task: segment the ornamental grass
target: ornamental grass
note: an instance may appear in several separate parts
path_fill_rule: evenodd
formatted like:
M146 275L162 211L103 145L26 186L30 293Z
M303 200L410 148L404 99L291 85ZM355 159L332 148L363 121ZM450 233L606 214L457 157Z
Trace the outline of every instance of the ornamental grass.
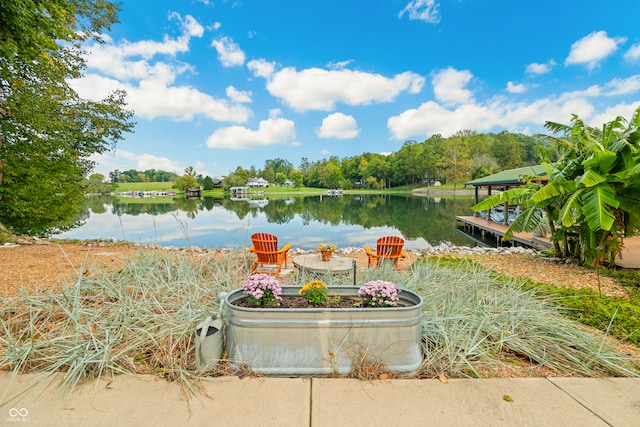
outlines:
M195 371L194 342L196 325L205 318L218 313L217 293L238 289L249 274L251 261L244 252L238 251L215 257L148 251L129 258L124 268L116 272L101 271L89 266L79 266L74 280L67 282L62 291L31 295L5 296L0 309L0 369L12 371L15 375L28 372L63 373L62 385L70 391L82 380L124 374L154 373L170 380L179 380L193 393L196 380L209 374L200 374ZM358 272L358 284L376 280L388 281L420 294L424 300L423 324L424 362L418 376L481 376L481 367L505 364L505 355L528 360L535 366L544 367L563 375L598 376L638 376L638 371L625 356L607 344L602 335L595 335L561 314L551 300L525 288L516 280L497 280L491 271L466 262L453 266L419 262L402 274L391 267ZM336 278L323 279L329 286L339 284ZM218 375L229 372L213 372Z

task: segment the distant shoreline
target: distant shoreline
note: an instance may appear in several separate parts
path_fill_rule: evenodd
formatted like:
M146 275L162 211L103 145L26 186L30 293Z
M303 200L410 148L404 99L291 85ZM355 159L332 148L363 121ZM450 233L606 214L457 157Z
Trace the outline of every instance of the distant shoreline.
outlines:
M475 196L475 189L463 189L449 190L439 189L436 187L431 187L427 188L421 188L410 191L413 195L426 197L427 196ZM487 194L487 189L481 188L477 193L483 195Z

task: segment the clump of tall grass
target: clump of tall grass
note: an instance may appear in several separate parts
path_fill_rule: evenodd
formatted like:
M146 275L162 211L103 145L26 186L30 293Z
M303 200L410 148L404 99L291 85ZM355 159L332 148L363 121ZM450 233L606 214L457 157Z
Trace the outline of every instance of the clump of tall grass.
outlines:
M35 371L47 373L64 372L63 386L71 390L83 379L119 374L155 373L170 380L179 380L188 388L196 377L194 354L195 327L199 321L218 312L217 293L237 289L249 272L251 263L244 251L228 252L220 257L211 257L147 251L130 258L119 272L109 272L81 266L74 280L67 283L62 291L36 295L24 293L14 297L5 297L0 311L0 369L21 373ZM479 376L478 367L503 363L500 356L509 353L562 373L591 376L604 375L635 376L634 368L616 351L572 321L559 314L554 304L522 286L516 281L497 281L489 270L463 263L456 266L419 263L401 273L393 269L376 269L358 273L358 282L370 280L389 280L424 297L423 334L425 360L420 375ZM308 277L298 277L297 282L306 281ZM295 280L290 276L283 284Z
M196 323L216 313L218 308L216 296L219 292L233 290L246 274L247 260L238 252L231 252L219 258L199 257L182 254L154 252L142 252L129 260L121 271L114 273L94 271L84 275L85 267L79 268L77 277L66 284L62 292L33 295L22 293L18 296L6 298L0 308L0 347L4 349L0 355L0 370L12 370L14 374L35 371L47 373L64 372L63 385L72 390L82 378L96 378L106 375L143 373L153 371L170 380L180 379L187 385L194 374L193 342Z
M514 279L498 280L490 270L467 262L455 264L417 263L409 275L405 275L401 286L419 293L424 299L423 323L424 363L422 369L422 375L436 375L443 373L453 376L480 376L478 369L483 366L492 366L503 364L504 354L530 361L534 367L546 367L560 374L590 376L614 375L619 376L638 376L638 371L623 354L604 342L604 336L595 336L578 323L562 315L552 300L524 287L523 283Z

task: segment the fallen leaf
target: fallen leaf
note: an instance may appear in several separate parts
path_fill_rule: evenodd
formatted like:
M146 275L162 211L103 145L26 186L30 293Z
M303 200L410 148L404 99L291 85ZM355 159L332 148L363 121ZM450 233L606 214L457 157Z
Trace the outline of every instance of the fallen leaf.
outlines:
M509 402L514 402L513 398L511 396L507 395L503 395L503 400Z
M448 383L448 380L446 376L442 373L439 374L439 379L441 383L446 383L444 384Z

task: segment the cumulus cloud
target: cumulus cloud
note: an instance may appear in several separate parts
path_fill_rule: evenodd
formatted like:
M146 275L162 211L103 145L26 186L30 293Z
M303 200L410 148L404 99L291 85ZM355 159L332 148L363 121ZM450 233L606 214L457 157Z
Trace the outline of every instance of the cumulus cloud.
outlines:
M253 130L240 126L234 126L218 129L207 139L206 143L209 148L220 148L238 150L249 149L257 147L262 147L292 142L295 137L295 126L293 121L282 118L271 118L266 120L261 121L257 130Z
M105 98L111 89L123 89L127 91L127 107L133 110L137 116L150 120L159 117L165 117L180 121L190 120L199 115L218 121L245 123L251 115L251 110L244 106L235 104L226 100L215 99L209 95L187 86L168 86L164 82L155 80L141 80L138 85L131 85L115 80L93 74L89 74L83 78L69 83L81 96L93 99Z
M215 120L239 123L245 123L251 115L250 109L237 103L246 102L239 98L250 95L239 91L231 94L237 98L228 95L231 100L217 99L192 87L184 85L175 85L177 76L194 71L191 66L176 59L177 54L188 52L191 37L201 37L204 31L201 25L191 16L182 17L174 12L169 19L179 22L183 33L176 38L164 37L162 42L145 40L133 43L126 40L116 42L109 37L103 37L104 44L88 44L86 60L88 73L83 77L69 82L81 97L91 99L103 99L112 91L118 89L126 89L128 107L134 111L137 116L148 119L166 117L176 120L189 120L199 115Z
M270 94L281 99L284 103L299 112L310 110L330 111L334 109L336 104L340 102L350 105L364 105L375 103L391 102L402 92L413 94L420 92L424 85L424 77L411 72L405 72L389 78L381 75L345 69L335 70L328 70L316 68L311 68L298 71L291 66L271 74L267 84L267 88ZM266 74L267 63L263 61L249 65L253 69Z
M401 18L406 13L410 20L418 20L430 23L439 23L441 19L440 14L438 9L440 5L434 0L411 0L405 7L404 9L400 11L398 17Z
M630 47L624 55L625 60L632 62L634 62L640 60L640 43L636 43Z
M245 61L245 54L235 42L230 37L222 37L213 41L212 45L218 53L218 57L222 65L226 67L239 66L243 65Z
M252 60L247 63L248 69L257 77L262 77L268 79L272 76L275 70L275 63L267 61L263 59L256 60Z
M460 71L448 66L448 69L441 70L435 73L432 79L433 88L436 99L448 105L452 105L470 102L473 102L472 92L464 87L471 81L473 74L466 70Z
M623 103L612 106L606 109L599 114L595 115L585 122L590 126L598 128L601 128L603 124L609 122L613 120L618 116L623 117L628 120L632 116L636 109L640 107L640 101L631 104Z
M358 135L359 131L357 127L357 123L354 117L340 113L335 113L323 118L321 127L315 132L319 137L324 138L349 139L354 138Z
M603 94L607 96L628 95L635 93L640 92L640 75L635 75L628 78L621 79L619 78L615 78L609 82L603 85Z
M386 123L394 139L399 140L420 136L428 137L434 134L451 135L462 129L473 129L479 132L486 132L497 128L512 131L519 131L532 126L539 127L547 121L568 122L575 113L587 123L599 126L619 115L627 118L640 103L628 104L622 103L594 117L594 101L604 96L610 97L640 93L640 75L635 75L624 79L616 78L600 85L593 85L585 89L567 92L530 102L514 102L503 96L496 96L483 103L469 102L451 107L435 101L428 101L416 108L407 110L398 115L390 117Z
M507 84L507 91L508 93L517 94L526 92L529 88L524 84L517 84L510 81Z
M530 75L540 75L549 73L556 64L555 60L551 60L546 63L540 64L542 63L532 63L526 66L525 72Z
M569 54L565 61L565 65L582 64L586 64L589 70L598 66L601 61L616 51L619 45L625 42L626 38L622 37L610 38L605 31L592 32L592 33L573 43Z
M252 101L251 96L251 91L240 91L231 85L226 88L226 94L229 99L234 102L239 103L249 103Z

